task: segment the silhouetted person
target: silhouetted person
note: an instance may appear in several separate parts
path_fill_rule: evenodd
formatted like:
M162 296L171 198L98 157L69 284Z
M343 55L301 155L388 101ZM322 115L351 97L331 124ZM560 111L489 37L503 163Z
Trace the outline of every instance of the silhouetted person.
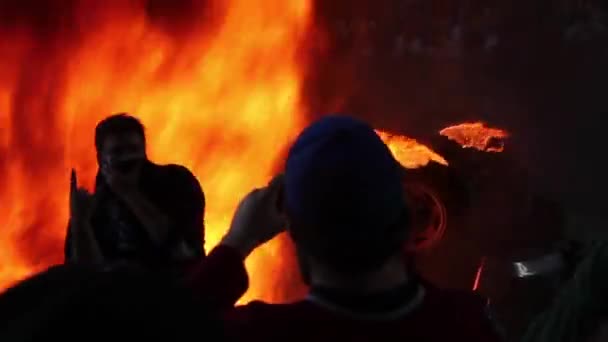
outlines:
M306 129L291 148L287 159L284 176L278 176L265 188L255 190L245 197L236 211L229 232L193 275L191 285L202 304L222 311L227 333L236 341L494 341L501 340L486 312L486 300L472 293L427 288L410 275L402 249L409 232L408 206L403 194L401 169L386 146L369 125L350 118L330 116L322 119ZM257 301L243 306L232 307L247 288L247 274L242 262L253 250L282 231L286 227L295 244L303 278L311 287L307 298L288 304L269 304Z
M205 341L216 341L221 335L220 326L203 312L193 315L193 303L183 290L167 278L155 272L144 272L131 269L116 268L110 271L101 271L97 269L79 265L60 265L26 279L0 295L0 340L8 342L27 342L59 340L63 342L76 341L182 341L190 339L194 334L204 333Z
M205 202L200 184L187 168L176 165L157 165L148 160L146 153L146 141L143 125L135 118L126 114L116 114L105 119L96 126L95 139L99 169L93 195L78 186L76 174L72 171L70 205L70 219L65 246L65 263L86 263L106 266L125 263L150 268L178 269L204 256L203 243L203 221Z
M525 342L603 342L608 341L608 242L600 241L592 243L583 253L582 259L576 268L573 275L563 286L559 294L548 309L536 318L528 328L521 341Z

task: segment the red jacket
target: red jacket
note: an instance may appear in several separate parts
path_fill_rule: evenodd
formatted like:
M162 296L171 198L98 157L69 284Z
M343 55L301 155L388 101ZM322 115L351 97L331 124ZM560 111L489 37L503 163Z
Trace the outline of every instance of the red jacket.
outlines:
M191 284L199 300L203 301L207 307L213 307L224 312L224 329L231 341L313 341L317 342L360 341L485 341L489 342L502 341L487 313L485 300L476 294L462 291L449 291L420 287L411 302L394 315L378 316L356 316L320 300L311 298L287 304L271 304L255 301L246 305L234 307L234 304L247 288L248 280L242 259L237 252L227 247L219 246L212 251L195 273Z

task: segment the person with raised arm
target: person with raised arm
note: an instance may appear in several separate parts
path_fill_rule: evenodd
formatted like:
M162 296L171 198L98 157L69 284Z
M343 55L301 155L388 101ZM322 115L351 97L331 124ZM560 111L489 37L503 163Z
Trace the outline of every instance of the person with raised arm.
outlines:
M221 242L199 266L189 279L189 286L202 310L214 310L223 318L225 334L234 341L464 341L502 341L501 337L487 313L487 300L469 291L443 290L424 286L412 276L402 251L410 230L409 210L402 186L402 169L387 147L371 127L365 123L346 116L328 116L314 123L303 131L289 151L283 174L274 178L267 187L254 190L242 200L235 213L229 230ZM294 242L302 276L311 289L306 297L291 303L272 304L256 301L240 306L233 306L248 287L248 278L243 262L251 252L284 230L285 228Z
M126 114L116 114L103 120L96 126L95 139L99 169L96 179L94 194L79 186L76 172L72 171L70 198L70 220L65 243L65 262L107 266L122 264L155 269L162 268L171 272L182 269L204 257L203 239L204 233L203 221L205 204L204 194L198 181L187 168L177 165L156 165L147 158L144 127L137 118Z

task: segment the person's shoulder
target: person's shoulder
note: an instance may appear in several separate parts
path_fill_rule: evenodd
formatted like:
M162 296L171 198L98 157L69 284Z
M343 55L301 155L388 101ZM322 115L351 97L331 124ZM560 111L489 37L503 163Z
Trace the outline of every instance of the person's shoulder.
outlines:
M250 313L254 313L263 315L266 314L273 314L278 311L284 310L285 308L289 308L293 304L272 304L259 300L255 300L246 304L235 307L235 312Z
M175 164L157 165L159 164L151 164L150 169L153 176L151 179L175 189L193 188L200 189L197 191L202 191L200 183L194 174L186 167L181 165Z
M269 303L257 300L248 303L244 305L238 306L229 314L229 317L234 318L240 321L251 321L251 320L262 323L267 322L274 324L278 321L286 321L291 320L300 321L303 315L307 315L309 304L305 301L300 301L292 303Z
M195 180L196 178L192 172L186 167L178 164L167 164L163 165L153 164L153 168L155 169L156 173L160 174L166 177Z
M427 295L427 308L430 312L439 313L444 320L449 322L456 323L461 328L465 327L466 333L477 334L481 336L487 336L494 341L500 341L504 340L504 332L502 328L495 319L489 300L487 298L475 291L450 289L432 289Z
M428 306L441 308L442 312L447 312L466 313L476 315L484 315L488 305L488 299L476 292L472 291L453 289L444 289L434 288L432 289L427 289L426 298L426 303Z
M247 304L238 306L226 312L223 318L224 323L229 333L233 340L247 340L251 341L266 340L283 340L290 336L293 337L294 331L301 330L302 322L315 326L313 321L319 317L318 313L305 301L300 301L292 303L273 304L260 301L252 301Z

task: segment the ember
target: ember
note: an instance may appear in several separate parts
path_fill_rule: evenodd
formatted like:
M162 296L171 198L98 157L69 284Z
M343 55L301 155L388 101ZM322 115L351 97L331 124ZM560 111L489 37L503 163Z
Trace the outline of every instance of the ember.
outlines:
M485 258L486 257L482 258L477 270L474 282L472 288L473 291L477 291L479 288L481 281L482 274L484 270L485 266Z
M451 140L455 141L465 148L474 148L482 151L491 152L502 152L504 149L503 140L509 136L507 132L503 130L494 128L489 128L479 121L475 123L464 123L448 127L440 131L441 135L446 137Z

